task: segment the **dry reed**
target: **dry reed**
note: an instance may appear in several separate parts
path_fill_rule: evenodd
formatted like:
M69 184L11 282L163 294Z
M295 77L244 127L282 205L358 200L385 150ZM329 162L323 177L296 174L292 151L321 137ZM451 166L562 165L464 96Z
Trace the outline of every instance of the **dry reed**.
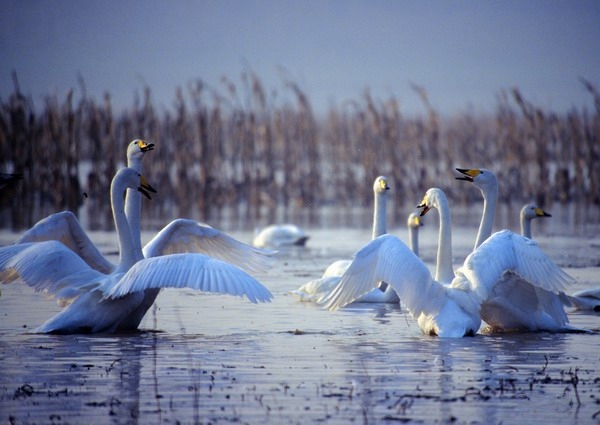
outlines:
M296 82L284 81L282 93L268 92L255 74L244 71L239 85L224 77L222 90L211 88L200 80L175 93L173 108L159 113L153 105L150 87L136 94L132 107L118 114L113 111L109 93L99 103L87 96L83 81L79 81L81 96L77 99L72 90L63 97L48 96L39 112L30 97L24 96L14 75L14 92L6 99L0 99L0 147L2 172L24 172L24 181L0 193L2 228L22 229L53 212L68 209L77 212L85 202L89 229L112 229L112 222L107 191L116 169L125 163L125 145L134 138L144 138L158 146L145 160L147 176L160 192L143 211L146 227L159 227L176 216L214 222L226 216L243 227L294 218L303 210L313 217L322 206L339 206L341 224L350 207L369 207L372 201L371 180L382 173L391 177L398 205L414 205L429 186L442 186L456 202L465 202L478 194L473 191L465 191L450 183L454 167L477 166L493 169L502 179L501 198L520 202L534 199L541 204L577 201L600 204L600 95L594 85L582 79L582 84L594 99L595 109L575 108L563 114L546 111L528 102L517 88L499 93L495 116L466 113L443 118L434 110L423 87L412 87L425 106L424 116L404 116L397 98L375 99L366 91L362 98L331 108L325 117L316 118L307 96ZM406 213L397 208L397 218Z

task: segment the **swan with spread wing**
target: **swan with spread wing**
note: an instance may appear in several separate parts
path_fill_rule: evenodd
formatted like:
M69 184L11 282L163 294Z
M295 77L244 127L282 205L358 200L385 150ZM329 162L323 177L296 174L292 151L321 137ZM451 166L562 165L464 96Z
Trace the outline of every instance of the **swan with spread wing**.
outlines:
M117 172L111 185L111 202L119 243L120 262L111 273L103 273L90 267L84 260L59 241L32 242L7 246L0 249L0 283L8 283L20 279L37 291L41 291L51 298L56 298L64 308L35 331L41 333L86 333L111 332L137 329L142 318L162 288L190 288L199 290L247 297L252 302L268 302L272 297L271 293L251 276L239 268L220 260L198 253L180 253L137 260L131 231L126 218L123 196L126 189L137 189L147 196L149 190L153 190L138 172L130 168L123 168Z
M558 312L554 311L555 304L545 305L543 295L539 301L539 290L554 294L560 293L571 281L570 277L551 261L534 242L508 231L497 232L468 256L461 268L454 272L452 267L451 232L451 216L446 197L441 189L433 188L428 190L420 206L424 214L432 208L438 209L440 220L436 275L432 277L427 266L394 235L384 235L376 238L356 253L352 263L334 290L322 300L329 310L335 310L351 302L383 280L394 288L409 311L416 318L422 333L444 337L460 337L472 335L478 332L486 303L493 302L503 292L505 302L493 304L498 307L496 314L504 313L503 330L515 329L514 324L521 330L542 330L557 331L576 330L569 325L561 305ZM518 285L516 289L510 287L511 282ZM554 314L558 315L560 320L556 322Z
M352 260L339 260L329 265L321 277L306 283L296 290L289 292L302 302L316 302L325 295L329 293L332 289L340 280L343 274L349 266ZM373 227L372 234L373 239L379 236L387 233L387 203L390 189L389 180L386 176L378 176L373 183L374 201ZM395 303L400 301L399 297L389 285L383 284L378 288L376 288L358 299L354 302L374 302ZM413 213L409 217L407 224L409 229L409 237L413 244L413 251L418 252L418 235L416 235L418 228L422 223L419 216Z
M498 182L494 173L486 169L468 169L456 168L461 175L455 179L471 182L481 191L484 199L484 209L476 240L474 254L484 242L494 237L494 242L490 249L490 259L504 258L512 254L517 255L517 260L535 272L535 276L527 276L522 273L505 273L488 295L481 309L481 318L494 330L526 330L567 331L578 330L568 324L568 320L564 307L572 305L564 291L575 281L546 256L536 242L530 239L506 230L492 234L498 195ZM563 275L562 284L551 284L553 275L559 272ZM548 280L549 285L539 285L535 283L534 278ZM495 237L499 234L504 234L504 238ZM557 270L553 274L550 270Z

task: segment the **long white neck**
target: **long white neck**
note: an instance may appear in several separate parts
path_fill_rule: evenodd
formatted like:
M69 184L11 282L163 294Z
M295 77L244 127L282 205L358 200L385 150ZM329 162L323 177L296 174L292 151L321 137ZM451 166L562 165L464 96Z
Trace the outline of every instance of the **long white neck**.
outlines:
M375 191L374 209L373 230L372 238L374 239L377 237L387 233L387 192L381 192Z
M496 206L498 195L498 188L496 184L495 186L482 190L482 192L484 199L484 204L483 213L474 248L475 249L480 246L483 242L491 236L493 230Z
M436 275L435 280L442 283L450 283L454 277L454 273L452 261L452 241L451 226L452 228L451 217L449 208L446 198L438 199L438 203L437 207L440 219L440 222L436 271Z
M418 237L419 233L418 231L418 227L412 226L408 226L408 230L409 244L410 248L415 255L419 257L419 248Z
M526 218L524 213L522 211L520 215L520 219L521 235L523 236L530 239L532 238L531 227L531 219Z
M118 272L126 272L136 261L136 260L133 250L133 243L131 235L131 232L124 209L124 205L123 194L126 188L117 176L113 181L111 185L111 203L119 245L119 250L120 260L116 270Z
M143 255L141 243L141 193L132 189L126 191L125 206L125 213L130 230L133 246L132 252L136 261L143 259ZM129 159L128 160L128 167L132 168L141 174L142 168L141 158Z

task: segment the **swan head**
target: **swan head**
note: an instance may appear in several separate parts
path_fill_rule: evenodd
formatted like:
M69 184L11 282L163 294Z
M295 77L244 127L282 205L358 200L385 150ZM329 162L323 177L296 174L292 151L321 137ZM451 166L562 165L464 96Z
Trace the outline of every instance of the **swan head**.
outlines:
M384 176L378 176L375 180L374 182L373 189L376 194L381 193L385 193L390 189L389 182L388 178Z
M149 199L151 199L149 192L153 193L157 193L156 191L147 181L142 175L133 169L125 167L119 170L116 174L113 180L113 185L118 184L122 186L124 191L127 188L136 190L140 192Z
M127 150L127 156L128 160L137 159L141 159L144 153L150 151L154 149L154 144L150 143L140 139L135 139L129 143Z
M408 228L410 228L414 229L418 228L424 224L421 215L413 212L408 216L407 223Z
M522 207L520 214L522 218L527 219L533 219L543 217L551 217L551 215L539 207L533 204L527 204Z
M441 189L437 188L430 188L426 193L423 199L419 205L417 205L417 208L422 210L420 214L421 217L425 215L431 208L442 209L439 207L443 204L447 204L447 200L445 194Z
M496 189L497 191L498 184L497 179L495 175L492 171L485 169L468 169L456 168L457 171L463 175L454 178L458 180L462 180L466 181L471 182L481 190L484 192L487 190Z

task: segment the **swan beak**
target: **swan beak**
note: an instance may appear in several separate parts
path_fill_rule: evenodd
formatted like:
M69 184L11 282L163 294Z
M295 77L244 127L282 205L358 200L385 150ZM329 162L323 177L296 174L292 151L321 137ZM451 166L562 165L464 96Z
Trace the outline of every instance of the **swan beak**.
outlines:
M455 177L455 179L459 180L463 180L471 182L473 182L474 178L480 174L481 174L481 170L477 169L466 169L456 168L456 172L457 171L463 174L463 176Z
M551 214L548 213L541 209L542 208L537 207L535 210L536 216L541 217L552 217Z
M155 145L151 143L148 143L142 140L141 139L138 143L139 149L140 147L141 152L145 152L153 150Z
M432 207L430 207L424 203L421 204L417 206L417 208L421 208L423 209L420 214L419 216L421 217L425 215L431 208ZM422 224L419 219L419 224L422 225Z
M147 181L143 176L140 176L140 186L138 187L138 191L140 192L149 199L151 199L151 195L147 192L157 193L157 192Z

